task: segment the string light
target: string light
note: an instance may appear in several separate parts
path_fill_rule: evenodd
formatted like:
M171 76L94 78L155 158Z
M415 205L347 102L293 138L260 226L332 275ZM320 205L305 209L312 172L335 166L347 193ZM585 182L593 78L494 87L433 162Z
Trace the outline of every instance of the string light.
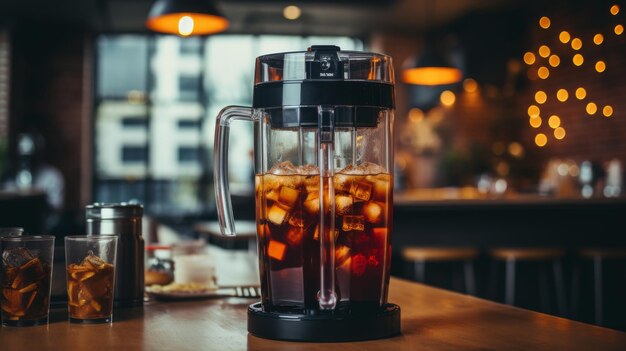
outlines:
M550 56L548 62L549 60L549 64L553 67L555 67L559 66L560 62L560 57L554 54Z
M546 58L550 55L550 49L548 46L544 45L542 45L541 47L540 45L538 52L541 57Z
M540 113L540 110L538 106L534 105L530 105L528 108L528 113L529 117L533 118L535 117L539 117Z
M558 140L563 140L566 134L565 129L561 127L559 127L554 130L554 137Z
M546 135L542 133L538 133L535 137L535 144L540 147L542 147L546 145L547 143L547 139Z
M540 104L542 104L546 102L547 98L547 94L543 91L537 91L535 94L535 101Z
M580 100L583 100L586 96L586 90L582 87L580 87L576 89L575 94L576 98Z
M422 121L424 117L424 114L422 110L418 108L413 108L409 110L409 120L412 122L416 123Z
M556 94L557 98L560 102L564 102L568 100L569 95L567 91L568 90L563 89L559 89Z
M620 9L618 5L613 5L610 9L610 13L613 15L617 15L619 13Z
M593 42L597 45L601 45L603 43L604 39L603 35L598 33L593 38Z
M539 23L540 27L544 29L546 29L550 27L551 23L550 19L548 17L544 16L540 18Z
M590 115L594 115L597 111L597 106L595 103L591 102L586 105L586 112Z
M548 121L548 125L552 128L554 129L560 126L561 122L560 118L556 115L551 115Z
M543 79L547 79L549 77L549 73L550 73L548 68L543 66L538 69L537 73L539 77L539 78Z
M605 117L611 117L613 113L613 109L612 106L608 105L605 105L603 108L602 112Z
M531 117L529 120L529 124L534 128L538 128L541 126L542 122L542 118L537 116L538 117Z
M478 90L478 86L477 82L473 79L472 78L468 78L463 81L463 87L465 91L469 93L473 93L477 91Z
M571 42L571 46L574 50L578 50L582 48L582 43L581 39L577 38L573 38Z
M575 54L573 57L572 62L573 60L574 65L579 66L581 66L583 64L584 60L583 56L580 54Z
M559 40L564 44L568 43L570 39L571 38L569 33L566 31L562 31L559 35Z
M451 91L447 90L442 92L440 96L440 100L443 105L448 107L452 106L455 102L456 98L455 94Z
M531 52L526 52L523 57L524 62L528 65L532 65L535 61L536 60L535 55Z
M624 29L623 25L619 24L614 27L614 31L616 35L621 35L623 33Z
M598 73L604 72L606 68L606 64L602 61L598 61L595 65L595 68Z

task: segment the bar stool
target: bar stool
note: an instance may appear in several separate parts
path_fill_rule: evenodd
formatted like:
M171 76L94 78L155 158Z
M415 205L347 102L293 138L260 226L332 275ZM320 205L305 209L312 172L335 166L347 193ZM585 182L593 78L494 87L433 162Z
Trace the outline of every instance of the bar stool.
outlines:
M474 268L474 260L479 256L479 250L472 248L448 247L407 247L402 250L402 256L405 261L413 263L415 272L415 279L420 282L425 282L426 274L426 263L431 262L463 262L464 289L467 294L472 295L476 295L476 286Z
M495 248L490 250L490 254L494 259L505 261L506 268L505 277L505 303L511 305L515 305L516 273L516 268L517 262L541 262L543 261L552 262L552 266L554 278L557 304L559 312L564 317L566 313L566 300L564 288L564 281L561 260L565 253L563 249L549 248ZM547 285L544 277L542 284ZM542 297L547 295L542 291Z
M581 257L592 260L593 264L594 298L594 319L596 325L603 325L604 320L603 311L603 262L607 260L626 259L626 248L582 248L579 253ZM572 282L573 287L572 291L572 307L573 313L577 310L578 304L579 282L579 270L578 266L574 271Z

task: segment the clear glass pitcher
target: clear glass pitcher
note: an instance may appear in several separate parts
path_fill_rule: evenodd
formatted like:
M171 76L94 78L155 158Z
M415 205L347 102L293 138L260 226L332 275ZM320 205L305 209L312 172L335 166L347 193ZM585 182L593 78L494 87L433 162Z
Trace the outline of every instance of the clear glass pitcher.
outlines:
M217 208L223 235L235 235L228 183L228 139L232 120L248 120L254 123L255 194L259 260L263 310L270 312L311 314L321 310L347 310L379 308L386 304L390 270L392 217L394 76L391 58L382 54L342 51L336 46L313 46L306 51L272 54L258 57L256 61L253 107L228 106L221 111L216 121L215 170Z

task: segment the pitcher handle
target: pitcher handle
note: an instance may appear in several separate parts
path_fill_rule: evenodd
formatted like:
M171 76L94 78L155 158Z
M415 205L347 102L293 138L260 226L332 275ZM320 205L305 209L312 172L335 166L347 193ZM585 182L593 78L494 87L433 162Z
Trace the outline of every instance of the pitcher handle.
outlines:
M236 232L233 215L231 198L229 190L228 177L228 151L229 141L230 123L235 120L254 121L253 109L251 107L235 106L227 106L220 111L217 117L216 122L214 145L214 168L215 190L218 217L222 234L228 236L235 236Z

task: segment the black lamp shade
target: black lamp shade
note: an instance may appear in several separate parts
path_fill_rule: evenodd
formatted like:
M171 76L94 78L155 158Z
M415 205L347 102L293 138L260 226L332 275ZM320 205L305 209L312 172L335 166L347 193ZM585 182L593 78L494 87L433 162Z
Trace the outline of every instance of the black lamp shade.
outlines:
M462 75L461 70L451 65L432 45L427 45L422 55L415 59L409 60L402 72L402 81L409 84L424 85L443 85L457 83L462 79Z
M218 9L213 1L209 0L158 0L153 4L146 22L146 27L157 32L187 36L190 35L205 35L217 33L227 29L229 22Z

